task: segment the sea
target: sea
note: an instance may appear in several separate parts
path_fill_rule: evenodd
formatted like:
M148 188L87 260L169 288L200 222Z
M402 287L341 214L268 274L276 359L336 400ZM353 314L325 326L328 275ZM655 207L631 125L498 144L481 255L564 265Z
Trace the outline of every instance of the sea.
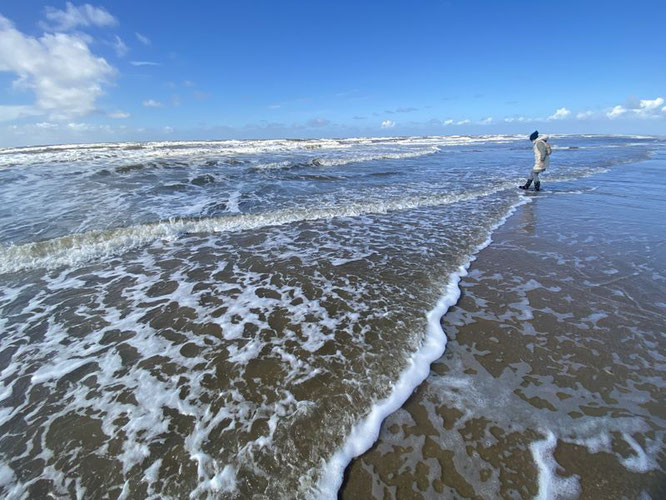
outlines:
M532 143L522 135L323 139L195 141L79 144L0 149L0 495L6 498L72 497L77 498L336 498L348 463L375 443L383 420L398 409L428 375L430 364L446 351L447 336L439 320L460 298L459 282L480 250L492 244L492 235L519 208L539 196L572 195L591 189L581 181L610 172L634 169L665 151L666 139L646 136L558 135L550 137L553 153L539 193L519 191L533 164ZM658 439L642 452L649 459L663 453ZM650 384L654 373L646 366L643 383Z

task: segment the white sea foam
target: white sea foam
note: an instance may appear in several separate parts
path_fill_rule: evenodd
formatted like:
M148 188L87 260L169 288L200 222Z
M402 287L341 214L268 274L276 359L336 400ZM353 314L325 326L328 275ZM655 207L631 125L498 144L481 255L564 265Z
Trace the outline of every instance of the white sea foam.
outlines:
M274 432L294 415L307 410L311 402L297 399L287 389L271 395L271 402L247 400L234 385L243 383L242 369L266 347L282 362L286 383L298 384L320 373L321 369L310 365L319 358L313 351L330 337L327 330L350 333L347 329L359 321L357 311L363 306L355 301L358 294L342 282L316 285L328 296L334 296L333 288L344 291L350 310L337 312L334 317L318 299L309 299L297 284L278 286L271 283L271 277L234 268L233 279L216 278L212 294L223 296L225 291L238 291L224 301L226 312L220 316L201 302L208 291L195 288L199 281L187 277L188 260L168 277L179 286L157 300L192 309L198 323L219 325L224 338L238 339L248 323L265 332L272 328L267 321L270 312L295 299L301 302L289 306L289 319L298 325L298 339L292 330L271 339L244 334L242 343L224 343L220 337L206 334L188 335L186 344L196 344L201 354L182 354L182 341L175 344L156 333L156 329L140 318L146 313L146 302L150 301L148 290L162 281L160 262L164 254L157 256L148 251L104 270L94 270L95 278L107 283L90 295L91 305L78 307L75 313L85 320L101 317L105 326L92 330L83 337L71 336L56 320L38 344L21 345L8 368L0 376L0 386L13 372L20 372L13 379L27 375L32 388L42 387L51 392L65 385L67 404L61 407L50 402L48 417L40 424L42 452L38 456L46 463L39 477L29 480L28 487L40 479L53 479L55 493L66 497L72 487L82 487L52 458L59 450L46 440L56 420L77 413L99 423L106 440L122 438L122 449L113 455L125 480L137 466L144 470L142 479L149 493L164 482L159 473L164 466L151 447L170 431L173 424L165 410L175 411L194 422L192 430L183 437L186 456L196 464L194 497L232 494L236 490L238 469L258 467L254 455L274 447ZM64 271L43 276L43 287L22 310L31 312L29 321L16 323L2 340L3 345L25 337L29 326L55 316L62 303L47 301L59 292L87 288L85 282ZM266 420L268 429L252 440L239 440L239 447L226 462L209 450L211 435L225 418L233 421L232 427L246 435L258 419ZM229 385L211 392L202 386L201 380L215 373L215 363L207 356L227 350L226 361L240 371ZM116 331L131 332L132 336L121 342L144 362L127 364L120 351L104 342L105 334ZM139 267L145 272L132 274L132 285L122 287L121 298L108 303L104 295L114 281L129 276L125 266ZM94 365L95 397L88 385L76 382L64 383L73 372L89 363ZM27 411L25 403L0 412L0 425ZM24 487L6 469L1 472L9 484L3 491L24 491ZM215 245L217 238L199 238L194 253ZM5 297L0 289L0 304L5 305L8 298L15 301L21 289L8 289ZM201 401L204 396L224 400L224 405L215 410ZM227 262L219 260L208 270L213 276L227 268ZM71 450L72 460L84 460L86 450ZM259 289L270 289L277 298L260 296ZM132 490L126 483L120 497L130 497ZM305 357L291 352L297 342L299 351L311 353ZM188 386L189 396L183 397L178 390ZM167 365L177 373L168 376L164 369ZM130 402L119 398L124 394L132 394ZM146 362L154 364L150 369L142 365ZM177 244L172 253L182 252Z
M621 463L628 469L634 472L643 473L660 468L654 457L660 449L660 445L650 446L650 455L645 451L632 436L625 432L622 433L623 438L631 447L635 454L636 455L621 459Z
M12 483L14 479L14 473L11 468L4 464L0 464L0 486L8 485Z
M215 155L225 156L282 153L291 153L299 151L326 150L344 150L361 146L381 147L394 146L414 146L443 147L473 144L514 142L525 138L521 136L499 135L475 136L454 136L403 137L377 137L361 138L290 140L286 139L254 140L184 141L167 141L136 143L111 143L71 144L10 148L0 148L0 169L23 164L44 163L58 159L72 162L89 159L91 153L117 158L138 159L170 158L182 156L190 159Z
M647 427L641 420L626 418L617 419L600 419L585 420L573 428L561 429L559 435L549 429L544 431L546 439L530 443L530 449L538 471L538 479L539 491L536 498L546 500L564 498L577 498L580 492L579 476L561 477L556 472L558 465L555 459L554 454L558 440L567 443L572 443L585 448L590 453L594 454L602 452L615 456L618 460L627 470L638 473L643 473L659 469L657 457L661 449L660 439L646 439L646 444L644 448L631 436L631 432L646 431ZM613 449L613 433L618 433L634 452L631 456L625 458Z
M557 440L555 436L551 431L547 431L546 438L542 441L538 441L531 443L530 447L538 472L538 480L539 490L536 499L543 500L577 498L580 491L580 487L576 476L563 478L556 474L557 463L553 456L554 451L557 444Z
M106 231L94 231L38 242L19 245L0 246L0 274L43 267L76 266L94 259L112 256L162 239L173 240L186 233L214 233L257 229L262 227L288 224L296 222L359 216L370 214L384 214L390 212L445 205L487 196L513 186L514 182L505 182L482 190L438 195L429 195L392 199L349 202L344 204L296 209L287 209L264 213L231 215L224 217L197 219L180 219L140 225Z
M400 408L413 392L429 374L431 363L443 355L448 340L440 322L447 310L457 302L460 296L459 283L475 259L475 255L492 242L492 233L505 222L515 211L517 207L531 201L527 198L523 198L510 208L500 220L490 228L488 238L469 255L466 262L462 265L450 276L443 295L432 310L427 313L428 326L421 346L407 361L407 365L392 388L391 394L386 398L375 403L367 415L353 426L340 449L335 452L322 468L316 490L312 492L315 496L332 499L337 497L337 493L342 483L344 471L353 458L367 451L377 439L383 421L386 417Z
M382 160L396 159L396 160L420 157L437 153L439 150L438 146L433 148L415 150L403 152L392 152L370 153L345 156L314 158L305 163L294 163L290 161L283 161L257 164L252 167L258 170L271 170L292 168L298 166L332 167L337 166L342 166L350 164Z

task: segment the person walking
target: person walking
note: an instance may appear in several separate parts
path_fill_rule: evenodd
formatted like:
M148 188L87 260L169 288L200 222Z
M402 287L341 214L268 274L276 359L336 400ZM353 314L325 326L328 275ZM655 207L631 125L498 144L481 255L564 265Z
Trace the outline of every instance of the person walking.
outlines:
M527 190L534 181L534 191L540 191L541 183L540 184L539 174L547 169L549 162L549 157L552 151L550 146L548 143L548 137L544 135L540 137L538 131L534 131L529 138L532 142L535 156L535 163L529 176L525 184L518 186L520 189Z

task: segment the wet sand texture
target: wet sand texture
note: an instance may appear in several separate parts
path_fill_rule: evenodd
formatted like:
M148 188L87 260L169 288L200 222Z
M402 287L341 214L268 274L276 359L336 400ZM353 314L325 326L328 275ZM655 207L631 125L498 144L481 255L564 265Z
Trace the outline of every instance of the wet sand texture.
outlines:
M542 193L524 206L493 236L494 242L480 253L462 284L462 299L441 320L449 341L445 355L432 365L430 375L403 407L384 422L378 443L349 466L340 498L558 498L662 498L666 497L664 430L666 422L666 387L664 383L666 295L666 258L663 190L643 190L652 182L663 186L660 176L666 164L654 160L633 168L627 167L581 182L581 194Z

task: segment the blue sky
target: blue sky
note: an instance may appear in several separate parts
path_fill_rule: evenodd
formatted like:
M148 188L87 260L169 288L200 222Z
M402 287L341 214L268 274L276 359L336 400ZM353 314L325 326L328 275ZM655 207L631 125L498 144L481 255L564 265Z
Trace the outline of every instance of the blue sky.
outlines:
M135 140L353 136L370 135L530 133L535 128L552 133L613 133L666 134L666 39L664 2L575 2L471 1L349 2L345 1L151 2L117 0L89 3L25 0L0 4L0 146L42 143Z

